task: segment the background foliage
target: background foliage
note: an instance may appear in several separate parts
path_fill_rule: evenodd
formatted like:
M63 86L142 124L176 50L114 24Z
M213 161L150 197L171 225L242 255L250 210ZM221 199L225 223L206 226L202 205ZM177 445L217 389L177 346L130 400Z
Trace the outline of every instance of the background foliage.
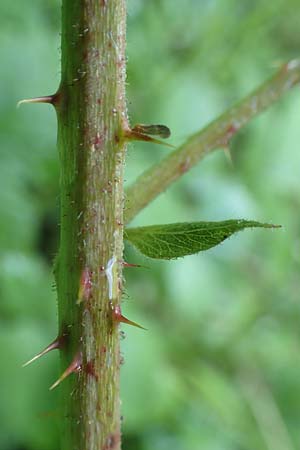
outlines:
M222 152L215 152L136 218L135 225L187 221L243 218L283 224L283 231L252 230L244 232L206 253L169 262L151 262L128 248L128 261L144 264L148 268L126 270L126 292L124 296L124 313L148 328L147 332L123 327L127 336L122 345L125 362L122 372L124 448L138 450L199 450L278 450L300 449L299 381L300 377L299 336L300 208L299 93L299 88L288 94L280 103L257 119L233 140L231 165ZM28 2L2 0L0 6L1 76L0 233L1 249L0 272L0 343L1 359L0 448L4 450L53 450L58 448L57 406L59 391L49 392L48 388L58 375L58 354L50 354L37 364L22 370L21 364L56 336L56 304L51 265L58 244L59 166L55 147L56 123L54 112L46 105L15 108L18 99L55 92L59 82L59 50L60 4L59 0L32 0ZM177 145L269 76L282 61L299 56L299 1L294 0L128 0L128 103L132 123L165 123L174 131L170 142ZM129 147L127 173L128 182L169 150L141 143Z

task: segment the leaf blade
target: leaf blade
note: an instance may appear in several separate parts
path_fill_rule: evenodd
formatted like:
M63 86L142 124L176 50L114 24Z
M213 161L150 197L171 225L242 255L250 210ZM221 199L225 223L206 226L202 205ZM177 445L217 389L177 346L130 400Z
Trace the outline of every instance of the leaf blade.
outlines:
M240 219L233 219L217 222L201 222L179 223L131 228L126 228L124 238L147 257L155 259L172 259L185 256L207 250L219 244L236 232L241 231L247 228L277 228L281 226Z

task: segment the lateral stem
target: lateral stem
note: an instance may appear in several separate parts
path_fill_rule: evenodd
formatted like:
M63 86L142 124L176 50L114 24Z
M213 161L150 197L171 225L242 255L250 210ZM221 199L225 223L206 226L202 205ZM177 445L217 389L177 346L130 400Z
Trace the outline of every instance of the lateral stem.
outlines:
M140 175L137 179L126 191L126 208L123 221L128 224L139 212L169 186L193 167L205 156L214 150L220 148L228 147L229 143L233 136L253 118L269 107L283 96L287 91L300 82L300 60L292 60L280 68L278 72L244 99L229 109L203 129L193 135L177 149L162 160Z

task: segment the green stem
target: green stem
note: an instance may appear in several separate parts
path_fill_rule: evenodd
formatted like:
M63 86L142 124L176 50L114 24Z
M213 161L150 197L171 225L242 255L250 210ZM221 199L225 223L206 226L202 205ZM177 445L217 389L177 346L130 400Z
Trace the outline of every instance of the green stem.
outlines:
M125 151L123 129L128 129L125 100L125 31L126 13L125 0L62 0L62 76L60 88L54 99L58 117L58 144L61 168L60 182L61 196L60 248L55 271L58 292L59 328L61 347L62 369L68 377L59 387L62 392L63 414L62 421L63 439L62 450L116 450L120 448L120 418L119 373L120 364L118 323L114 319L113 308L119 306L122 292L123 218L123 170Z
M206 127L192 136L176 150L166 157L160 162L149 169L139 176L137 180L126 190L126 208L124 216L124 220L125 224L129 223L141 210L161 193L170 185L199 162L205 155L218 148L228 147L230 140L234 134L244 126L255 116L266 109L276 101L287 91L296 84L300 82L300 60L294 60L286 64L270 79L243 100L229 109Z

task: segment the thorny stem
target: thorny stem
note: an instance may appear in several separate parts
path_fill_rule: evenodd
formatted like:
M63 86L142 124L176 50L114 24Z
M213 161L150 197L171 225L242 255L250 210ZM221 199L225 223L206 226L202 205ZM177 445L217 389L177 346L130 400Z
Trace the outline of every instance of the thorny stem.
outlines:
M126 191L126 208L124 216L124 223L127 224L148 204L167 188L171 184L198 163L205 155L218 148L224 148L228 147L230 140L234 134L249 122L252 118L260 113L270 106L282 96L288 90L300 82L300 60L292 60L281 68L276 74L243 100L229 109L206 127L192 136L176 150L148 170L141 174L138 178Z
M123 170L125 151L123 130L128 129L125 100L125 25L126 19L125 0L62 0L62 78L55 104L58 116L58 144L61 167L61 206L60 247L55 272L58 294L59 320L59 334L65 336L65 345L61 348L62 368L63 375L53 387L66 378L60 385L63 413L61 428L63 433L62 450L120 450L120 418L119 373L120 363L118 322L114 321L113 308L119 308L122 290L123 218Z

